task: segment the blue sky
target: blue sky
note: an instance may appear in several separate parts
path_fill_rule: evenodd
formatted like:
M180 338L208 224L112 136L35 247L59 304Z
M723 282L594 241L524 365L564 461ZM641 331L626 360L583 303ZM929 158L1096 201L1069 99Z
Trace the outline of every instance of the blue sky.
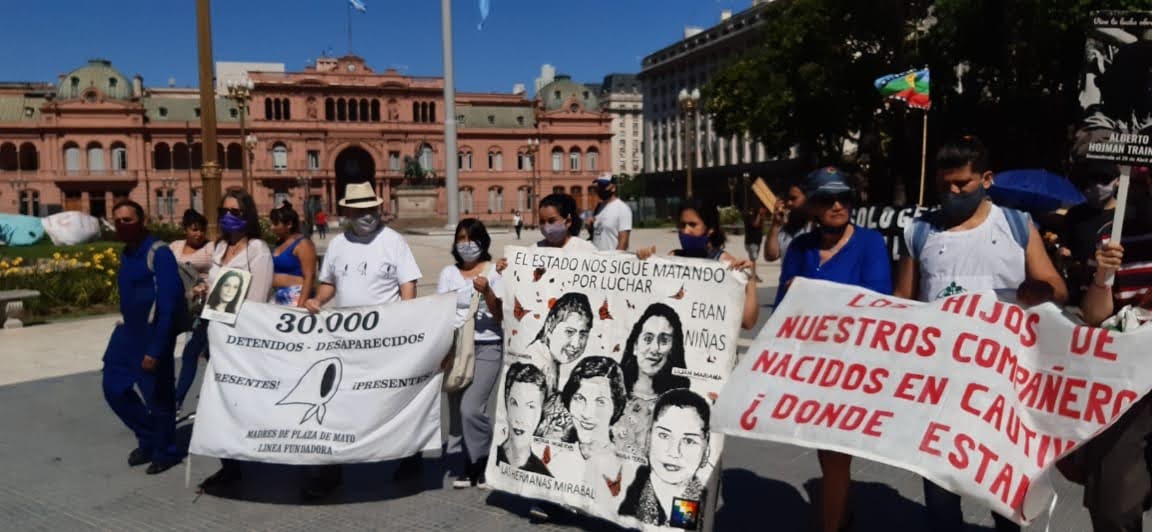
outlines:
M579 81L599 82L606 73L638 71L641 57L678 40L685 25L709 26L717 23L722 9L738 12L750 6L750 0L491 0L491 13L482 31L476 31L479 18L478 0L453 0L457 88L466 91L510 91L515 82L525 83L530 91L541 64L550 63ZM163 86L174 77L178 86L197 86L194 0L40 0L3 3L4 30L0 35L0 81L50 81L96 57L107 58L128 77L141 73L147 86ZM216 0L212 1L215 60L281 62L294 72L329 48L337 57L347 51L347 0ZM442 72L439 0L364 0L368 13L353 12L353 50L379 72L391 66L411 75L440 76Z

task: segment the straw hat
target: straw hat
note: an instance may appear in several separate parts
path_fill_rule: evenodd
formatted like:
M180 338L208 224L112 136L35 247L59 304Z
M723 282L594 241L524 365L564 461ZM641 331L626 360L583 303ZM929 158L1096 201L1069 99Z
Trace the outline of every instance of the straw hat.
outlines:
M351 183L347 185L344 198L337 203L342 207L359 208L369 208L378 206L382 204L383 200L378 197L375 192L372 183L367 182L361 183Z

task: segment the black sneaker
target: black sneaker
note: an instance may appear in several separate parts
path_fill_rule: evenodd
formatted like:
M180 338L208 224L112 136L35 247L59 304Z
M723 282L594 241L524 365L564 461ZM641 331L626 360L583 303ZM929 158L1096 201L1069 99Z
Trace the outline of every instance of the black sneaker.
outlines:
M133 467L143 465L151 462L151 453L141 448L135 448L130 454L127 461L128 461L129 466Z
M212 475L203 480L198 486L198 492L212 494L235 486L242 479L242 474L237 468L223 467Z
M174 462L167 463L163 463L153 462L147 469L145 474L152 475L156 475L164 472L179 464L179 460Z

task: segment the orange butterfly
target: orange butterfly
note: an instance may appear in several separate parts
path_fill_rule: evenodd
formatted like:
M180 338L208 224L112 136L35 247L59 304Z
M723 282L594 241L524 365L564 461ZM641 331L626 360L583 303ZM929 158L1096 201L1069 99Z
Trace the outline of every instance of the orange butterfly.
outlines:
M519 301L518 298L514 298L514 305L513 314L517 320L522 320L527 313L527 312Z
M620 344L616 344L612 352L615 353L615 352L619 352L621 348L620 349Z
M550 462L551 459L550 446L546 446L543 452L541 457L541 461L546 465Z
M551 298L548 300L547 307L550 311L554 305L556 302L556 298Z
M670 298L679 300L684 298L685 294L685 289L683 284L682 286L678 292L670 297Z
M546 270L545 268L535 268L533 274L533 282L538 282L542 277Z
M610 479L609 477L602 475L603 478L612 496L618 495L621 489L622 485L622 467L618 472L615 479Z
M713 403L718 399L718 394L714 392L708 392L707 394L710 401Z
M608 320L613 319L609 311L607 298L605 299L602 305L599 310L599 315L601 320Z

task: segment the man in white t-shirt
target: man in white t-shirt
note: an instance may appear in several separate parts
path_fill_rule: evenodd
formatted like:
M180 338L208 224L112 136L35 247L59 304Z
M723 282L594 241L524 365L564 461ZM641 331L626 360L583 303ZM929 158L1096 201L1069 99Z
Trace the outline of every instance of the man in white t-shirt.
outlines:
M614 177L607 176L596 179L593 183L597 186L598 194L603 203L603 207L595 217L590 219L588 223L593 224L593 236L592 241L596 248L601 251L621 250L626 251L629 247L630 233L632 229L632 211L626 203L617 197L617 188Z
M343 308L383 304L416 298L416 281L421 278L421 273L410 248L399 233L383 225L380 208L383 202L375 193L370 183L354 183L347 185L345 197L339 203L352 223L349 230L335 237L329 245L319 277L320 284L314 297L307 300L305 305L309 312L316 313L329 302L336 308ZM337 466L318 466L303 494L306 500L317 500L325 497L342 483L342 468ZM410 477L419 472L422 456L418 453L403 460L396 472L397 479Z

